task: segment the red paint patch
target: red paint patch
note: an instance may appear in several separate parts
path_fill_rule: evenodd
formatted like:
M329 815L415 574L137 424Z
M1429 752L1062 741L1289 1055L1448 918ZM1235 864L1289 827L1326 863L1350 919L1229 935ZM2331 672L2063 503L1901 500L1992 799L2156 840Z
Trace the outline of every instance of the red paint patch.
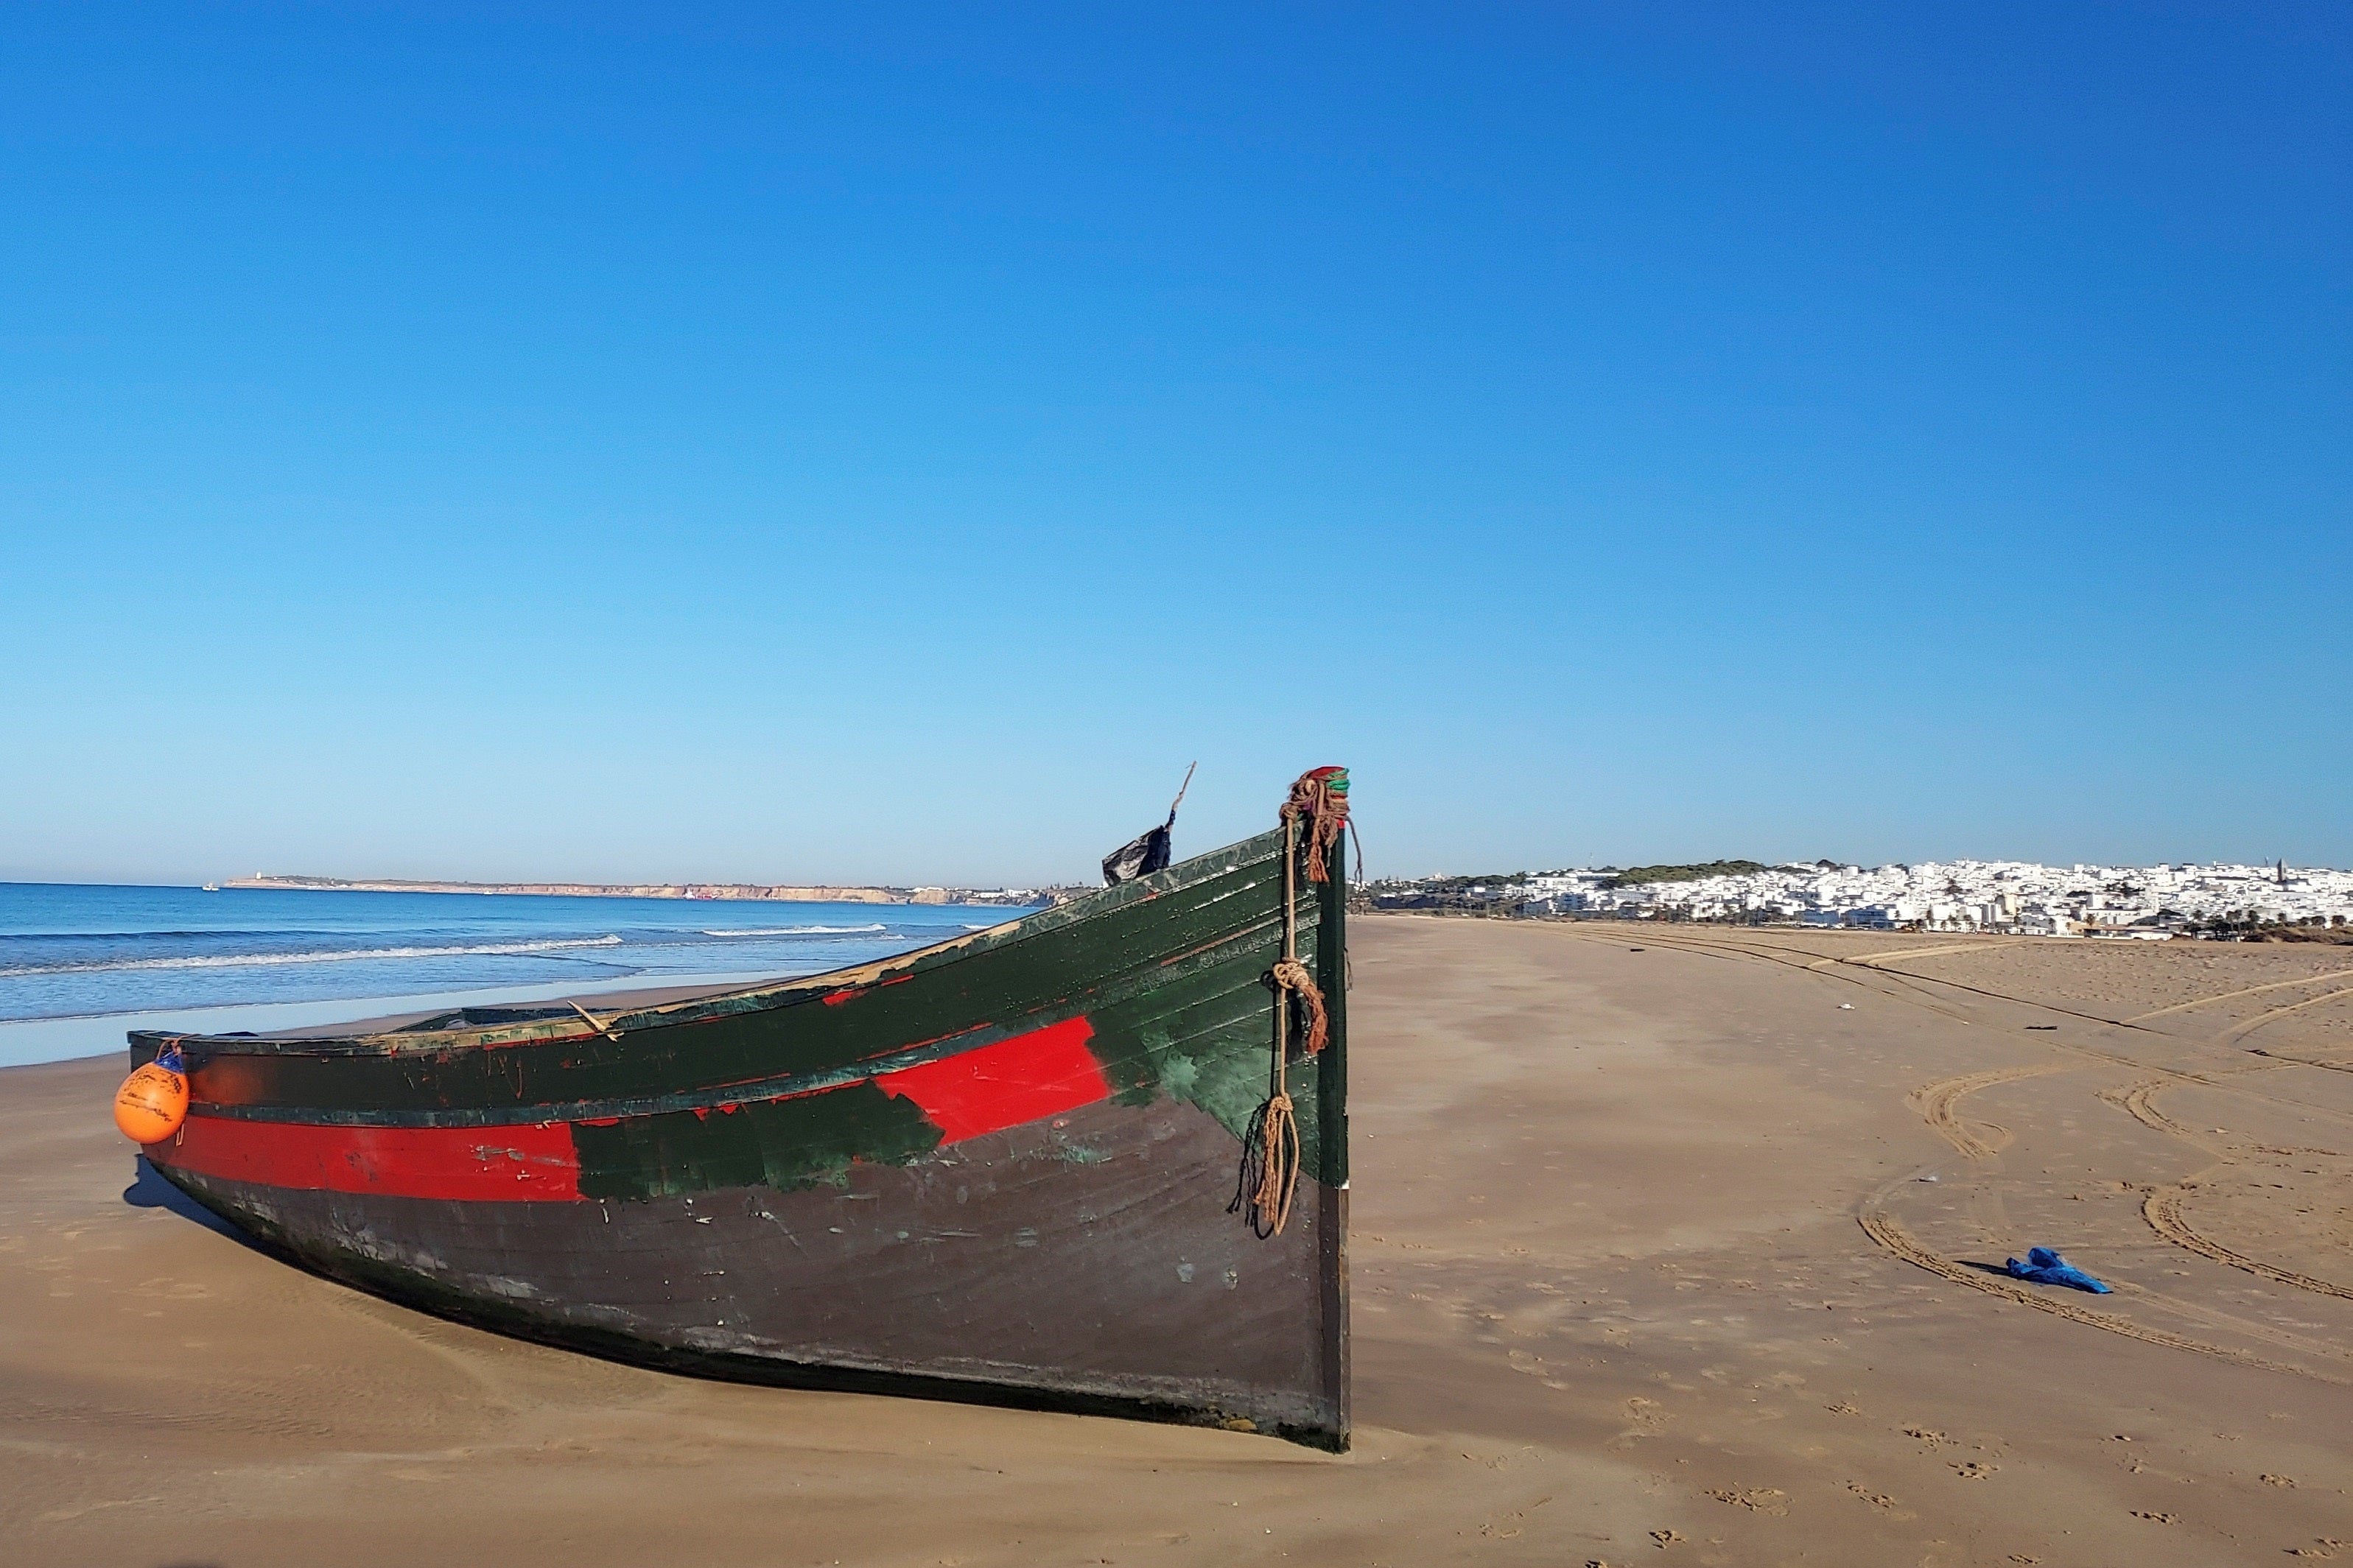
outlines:
M935 1061L878 1075L872 1081L889 1094L911 1099L941 1131L947 1144L1032 1121L1108 1099L1112 1090L1086 1043L1093 1033L1088 1019L1078 1017Z
M577 1201L578 1163L570 1127L563 1122L474 1128L377 1128L270 1122L198 1115L188 1118L183 1138L148 1152L155 1163L227 1180L285 1188L467 1201Z
M911 974L900 974L873 983L871 986L853 986L841 989L823 994L819 1000L828 1006L840 1006L869 994L872 991L906 983L914 977Z

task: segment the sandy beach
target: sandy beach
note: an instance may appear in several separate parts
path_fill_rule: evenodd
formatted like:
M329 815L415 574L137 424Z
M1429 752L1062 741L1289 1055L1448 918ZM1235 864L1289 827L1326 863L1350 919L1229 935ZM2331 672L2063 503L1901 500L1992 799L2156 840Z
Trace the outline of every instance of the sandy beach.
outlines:
M164 1203L106 1115L120 1058L0 1072L0 1526L12 1563L261 1565L496 1562L919 1564L1119 1563L2200 1564L2353 1559L2353 949L2113 943L1383 917L1353 927L1355 1451L1335 1458L1241 1434L691 1381L530 1346L419 1316L293 1270ZM2053 1247L2116 1287L2105 1298L2009 1281L1999 1266L2035 1244Z

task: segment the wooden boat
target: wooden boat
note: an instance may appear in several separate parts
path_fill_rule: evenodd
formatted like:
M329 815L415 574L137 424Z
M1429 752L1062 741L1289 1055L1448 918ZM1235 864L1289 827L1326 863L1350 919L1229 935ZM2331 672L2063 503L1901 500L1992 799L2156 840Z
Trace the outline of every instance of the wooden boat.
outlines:
M873 964L734 992L636 1004L474 1009L373 1027L268 1037L132 1034L134 1068L175 1044L186 1061L192 1105L176 1135L143 1150L157 1172L269 1249L316 1272L427 1311L522 1337L687 1373L788 1385L871 1391L1218 1425L1340 1450L1348 1443L1345 933L1340 851L1346 774L1334 768L1303 777L1278 829L1063 905Z

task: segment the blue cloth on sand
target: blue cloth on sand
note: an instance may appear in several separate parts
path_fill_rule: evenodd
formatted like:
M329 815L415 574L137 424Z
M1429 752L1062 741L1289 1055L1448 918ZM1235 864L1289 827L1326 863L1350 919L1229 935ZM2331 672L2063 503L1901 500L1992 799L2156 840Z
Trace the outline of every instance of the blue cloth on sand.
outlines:
M2012 1277L2034 1282L2065 1286L2095 1293L2111 1293L2111 1287L2069 1264L2054 1250L2042 1247L2031 1247L2025 1263L2014 1258L2007 1258L2007 1271Z

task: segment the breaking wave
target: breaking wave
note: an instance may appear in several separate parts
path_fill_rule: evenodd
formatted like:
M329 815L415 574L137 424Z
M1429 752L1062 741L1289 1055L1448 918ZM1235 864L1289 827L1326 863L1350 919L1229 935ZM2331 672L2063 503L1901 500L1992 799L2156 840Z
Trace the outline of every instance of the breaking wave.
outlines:
M754 928L703 931L702 935L714 938L835 934L867 934L882 932L886 928L881 922L848 926L807 925L776 928Z
M0 977L138 971L202 969L333 963L368 960L523 954L621 945L623 939L615 933L594 938L549 940L518 942L436 946L405 946L316 952L216 954L132 959L77 961L0 968Z

